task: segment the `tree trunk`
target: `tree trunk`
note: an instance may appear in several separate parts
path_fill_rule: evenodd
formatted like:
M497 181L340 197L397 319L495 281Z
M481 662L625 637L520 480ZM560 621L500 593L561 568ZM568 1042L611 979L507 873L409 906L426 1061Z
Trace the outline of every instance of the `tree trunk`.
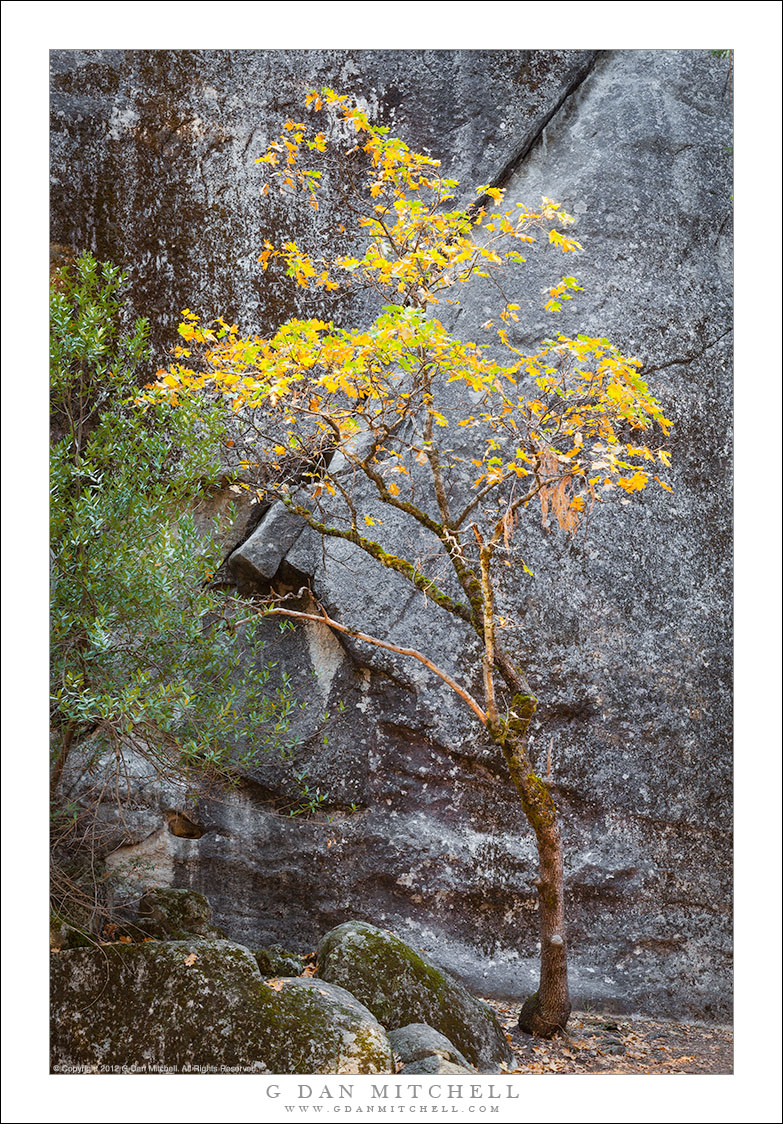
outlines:
M519 1026L529 1033L547 1038L564 1031L571 1011L568 987L564 910L562 843L556 807L545 782L535 774L527 750L527 732L537 704L522 675L505 654L501 652L503 678L509 683L523 687L513 698L510 712L501 720L498 715L491 666L497 655L493 642L491 589L488 584L488 566L484 566L484 604L489 607L484 616L484 673L487 713L483 711L475 699L446 673L418 651L404 648L343 625L331 619L319 604L319 613L307 613L272 604L261 607L264 615L279 615L318 622L374 645L417 659L443 679L474 711L502 752L526 816L535 832L539 857L539 876L535 883L538 891L541 945L541 971L538 991L525 1002L519 1016Z
M562 842L556 807L545 783L533 771L524 740L507 731L501 745L507 765L520 797L524 812L535 832L539 859L539 876L535 883L538 893L541 949L540 989L523 1003L518 1022L521 1030L543 1037L550 1037L565 1030L571 1009L568 985L564 903Z

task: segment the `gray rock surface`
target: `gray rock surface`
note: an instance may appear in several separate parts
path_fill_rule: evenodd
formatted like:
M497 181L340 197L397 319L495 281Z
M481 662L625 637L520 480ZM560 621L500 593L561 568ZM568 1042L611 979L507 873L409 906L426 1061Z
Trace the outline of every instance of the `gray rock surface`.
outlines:
M389 1039L395 1056L405 1064L418 1062L436 1055L448 1062L470 1069L467 1060L445 1036L426 1023L412 1023L389 1032Z
M441 1074L468 1075L476 1072L470 1068L458 1065L449 1061L438 1055L430 1055L406 1065L398 1072L402 1074Z
M109 1072L114 1065L148 1073L161 1066L176 1072L309 1073L392 1073L391 1049L385 1032L368 1010L344 990L320 981L294 978L264 982L249 950L228 941L162 941L67 950L51 956L52 1064L56 1073L76 1066L87 1072Z
M287 315L356 315L363 309L298 295L256 271L257 246L274 231L254 162L309 84L328 84L364 95L373 114L471 185L503 177L510 204L548 194L574 213L585 252L568 264L586 290L554 317L539 311L540 291L563 266L534 248L518 278L524 313L511 338L528 344L561 330L604 334L638 357L673 421L673 496L650 495L593 515L587 539L574 543L531 522L524 530L526 558L535 578L514 571L502 595L520 625L510 638L541 701L532 753L543 764L551 746L553 790L563 814L572 990L576 1004L723 1019L730 1013L731 931L731 515L731 105L725 63L705 51L568 52L194 52L57 51L52 56L53 239L131 266L137 308L158 318L158 339L171 338L179 309L187 306L264 330ZM496 757L452 697L420 669L309 625L285 635L270 621L267 651L309 705L300 717L296 766L329 795L330 825L279 816L291 799L290 772L273 761L247 774L245 787L193 810L204 833L198 838L175 838L170 818L177 799L142 780L130 829L107 824L117 864L143 860L149 884L185 886L208 894L219 922L236 940L306 951L332 926L357 915L391 928L484 993L523 996L535 987L537 952L534 843ZM284 561L313 577L314 589L341 620L426 650L462 678L476 662L472 642L394 575L375 567L342 543L322 545L307 532L299 536ZM479 291L462 308L454 329L475 339L489 303ZM286 213L279 223L303 239L311 229ZM383 529L398 542L405 529L390 519Z
M489 181L528 147L564 97L592 65L595 51L368 51L348 50L256 51L226 50L204 51L64 50L51 53L52 175L52 241L65 246L91 248L132 271L137 309L153 318L158 344L171 344L180 310L187 306L209 318L218 315L264 330L292 315L331 315L342 308L342 300L301 298L286 286L272 284L256 263L263 240L282 228L304 239L319 225L297 208L279 217L260 193L262 182L255 160L301 107L307 88L327 86L362 97L373 115L378 115L417 149L448 159L450 170L473 187Z
M282 562L291 551L307 525L301 517L291 512L281 503L274 503L257 528L231 555L229 562L231 568L240 578L260 581L272 579L277 573Z
M424 1023L440 1032L438 1039L445 1038L447 1049L452 1043L480 1072L496 1072L501 1064L511 1062L512 1055L506 1039L493 1011L447 973L438 968L425 956L390 932L362 922L348 922L327 933L318 947L317 977L347 989L364 1003L389 1031L414 1023ZM436 1053L431 1047L426 1054Z

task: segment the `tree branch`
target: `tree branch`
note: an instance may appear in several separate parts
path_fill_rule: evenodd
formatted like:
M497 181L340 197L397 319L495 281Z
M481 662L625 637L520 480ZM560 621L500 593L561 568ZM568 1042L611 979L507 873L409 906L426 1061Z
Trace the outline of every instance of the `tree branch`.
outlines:
M424 655L415 649L405 648L369 635L335 621L321 608L321 614L303 612L279 607L264 609L264 615L281 615L296 619L306 620L316 623L322 623L333 629L383 649L418 660L441 679L466 702L485 727L487 724L487 716L473 697L446 672L436 665Z
M388 568L402 575L421 592L442 608L469 624L473 625L473 614L468 606L455 600L438 586L432 579L421 573L407 560L387 552L377 542L366 538L354 529L344 530L326 525L317 519L309 509L282 495L279 497L289 510L300 516L315 530L323 536L341 538L354 544Z

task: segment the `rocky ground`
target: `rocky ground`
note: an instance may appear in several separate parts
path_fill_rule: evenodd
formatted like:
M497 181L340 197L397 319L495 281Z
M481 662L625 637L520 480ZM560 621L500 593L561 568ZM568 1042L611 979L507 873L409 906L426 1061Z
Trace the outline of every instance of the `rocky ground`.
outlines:
M521 1032L516 1025L519 1004L507 1004L494 1000L485 1000L495 1011L509 1038L515 1058L515 1073L544 1074L700 1074L723 1075L733 1073L733 1034L732 1027L656 1019L633 1015L602 1015L584 1011L573 1012L566 1037L544 1042Z
M219 1025L227 1013L215 1001L214 980L221 978L220 995L234 991L231 1005L248 1008L250 1036L258 1040L246 1059L279 1072L386 1072L393 1054L398 1072L470 1072L473 1065L482 1071L522 1074L695 1074L726 1075L733 1074L733 1030L730 1026L635 1015L601 1014L589 1008L572 1013L566 1036L549 1041L531 1037L518 1029L519 1000L479 999L388 930L353 921L331 930L315 951L303 956L285 952L279 945L252 951L231 941L213 924L210 902L201 894L190 890L156 888L142 896L134 923L107 925L101 941L86 948L84 935L58 918L52 928L53 982L62 991L59 1014L55 987L55 1026L65 1025L87 998L93 972L97 996L89 1006L92 1024L100 1022L99 1000L104 1004L103 1014L114 1029L120 1007L129 1026L139 1025L123 996L131 988L147 1009L139 983L154 987L162 963L167 984L176 968L189 1016L195 1002L205 1022ZM100 1034L89 1028L85 1041L80 1013L54 1053L56 1064L109 1065ZM347 1000L349 1019L381 1038L381 1057L347 1057L320 1024L345 1022ZM313 1056L304 1062L300 1040L295 1063L288 1053L274 1054L267 1031L278 1045L293 1002L321 1003L320 995L328 1004L310 1028L306 1010L293 1012L298 1035L304 1030L307 1049ZM193 1050L178 1047L176 997L167 994L168 1007L158 1013L158 1052L178 1067ZM116 1055L125 1065L134 1050L121 1026ZM387 1039L382 1027L405 1028L417 1041L395 1042ZM401 1068L407 1064L445 1061L467 1069ZM421 1053L421 1030L438 1040L427 1058ZM257 988L262 979L275 995ZM487 1005L498 1017L488 1022ZM441 982L433 992L433 976Z

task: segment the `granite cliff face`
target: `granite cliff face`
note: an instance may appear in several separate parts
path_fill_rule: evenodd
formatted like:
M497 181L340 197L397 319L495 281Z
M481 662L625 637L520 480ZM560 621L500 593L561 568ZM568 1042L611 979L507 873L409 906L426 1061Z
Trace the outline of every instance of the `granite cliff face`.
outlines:
M65 51L52 53L52 241L99 251L132 270L137 307L157 323L158 339L170 341L180 308L197 305L205 316L221 314L264 330L293 314L340 313L341 300L315 306L286 288L271 286L256 264L262 241L278 228L302 236L316 220L296 208L281 218L261 195L262 178L254 160L301 107L308 87L327 85L365 97L371 109L418 150L432 150L470 187L487 182L532 141L560 102L592 65L596 52L328 51Z
M560 264L533 254L520 279L528 299L514 339L531 344L556 330L604 335L641 361L673 421L674 496L651 495L594 515L587 538L573 544L529 521L524 550L534 578L514 572L503 593L520 623L512 642L541 701L533 748L540 761L551 747L555 793L564 819L574 1002L722 1018L730 1009L731 823L730 674L731 110L725 63L708 52L335 52L59 52L52 55L52 241L113 259L131 271L136 307L157 321L158 344L170 339L184 305L263 331L288 315L359 315L341 300L296 296L264 279L255 261L262 239L275 236L255 161L309 86L327 84L365 98L372 112L417 148L429 151L466 185L501 182L511 204L550 195L578 217L577 236L587 248L573 268L586 290L555 319L539 310L538 294ZM350 917L392 928L485 994L525 995L536 978L535 847L499 762L455 700L402 659L338 640L315 624L283 638L270 624L268 649L310 704L301 716L299 764L329 793L332 822L286 818L273 803L286 790L284 771L270 762L237 791L188 811L201 835L176 831L176 795L139 780L138 814L111 861L148 856L147 881L204 891L229 937L242 943L313 947L326 930ZM309 575L325 604L343 621L424 650L457 675L474 665L470 638L401 581L340 544L325 551L306 532L278 526L271 512L232 561L236 573L252 574L257 562ZM454 329L473 340L487 314L480 291L460 310Z

